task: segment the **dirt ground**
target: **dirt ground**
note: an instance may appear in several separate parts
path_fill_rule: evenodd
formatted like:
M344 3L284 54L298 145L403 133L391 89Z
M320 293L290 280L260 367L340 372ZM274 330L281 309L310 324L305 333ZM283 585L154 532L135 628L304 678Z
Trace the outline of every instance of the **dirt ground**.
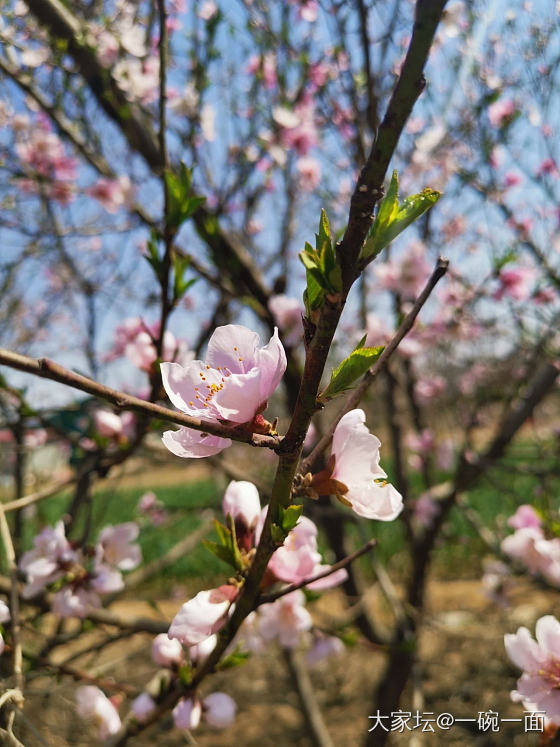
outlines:
M509 606L498 606L485 595L479 580L433 581L429 586L426 620L420 643L421 683L413 695L409 689L403 698L400 709L428 714L450 713L457 718L477 718L479 711L497 711L500 718L522 718L522 707L510 702L509 692L515 685L517 673L508 662L503 645L503 635L523 625L533 628L535 619L546 613L559 614L558 594L532 591L522 583L512 592ZM284 659L279 651L271 647L265 654L252 657L245 665L213 676L210 690L222 690L233 696L239 707L234 725L223 733L200 727L191 738L170 727L170 718L129 742L139 747L195 744L205 747L276 747L313 746ZM341 655L322 662L310 673L323 714L335 746L361 745L371 724L367 717L371 711L373 690L384 661L383 653L360 641ZM74 714L75 683L68 677L35 679L27 684L26 720L19 729L26 747L86 746L97 744L95 736ZM141 687L155 673L149 657L151 637L142 634L114 643L100 655L85 655L71 663L75 667ZM524 734L523 723L501 723L499 732L476 732L473 724L456 724L448 731L392 733L392 745L536 745L537 734ZM116 603L115 609L124 614L172 618L182 601L159 601L156 609L143 602L129 601ZM341 596L332 591L315 604L315 620L318 625L328 625L341 614ZM75 643L53 650L53 658L60 661L78 650ZM381 606L378 615L387 615ZM378 608L378 599L370 602ZM86 645L83 637L78 646Z

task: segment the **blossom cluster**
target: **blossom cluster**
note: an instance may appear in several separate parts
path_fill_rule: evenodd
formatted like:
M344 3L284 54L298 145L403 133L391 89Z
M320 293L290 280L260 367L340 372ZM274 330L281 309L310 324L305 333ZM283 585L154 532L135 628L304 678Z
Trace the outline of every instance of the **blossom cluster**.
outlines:
M67 539L63 522L59 521L54 527L46 527L33 539L33 548L22 555L18 568L27 577L22 594L24 598L31 598L45 590L53 590L52 611L62 617L86 617L89 608L101 606L100 595L117 592L124 588L122 572L134 569L141 561L140 546L134 542L138 535L138 526L132 522L102 528L94 547L79 548Z
M150 374L157 359L155 342L159 335L160 329L159 321L149 325L140 318L136 317L127 319L116 328L112 347L106 355L105 360L109 362L124 356L136 367ZM185 341L180 341L167 329L163 337L161 356L163 361L175 361L179 364L185 365L194 358Z
M545 536L542 519L531 505L526 504L519 507L514 515L508 521L509 525L516 531L502 541L501 548L505 554L523 564L531 574L540 575L547 581L555 586L560 586L560 538L556 537L549 539Z

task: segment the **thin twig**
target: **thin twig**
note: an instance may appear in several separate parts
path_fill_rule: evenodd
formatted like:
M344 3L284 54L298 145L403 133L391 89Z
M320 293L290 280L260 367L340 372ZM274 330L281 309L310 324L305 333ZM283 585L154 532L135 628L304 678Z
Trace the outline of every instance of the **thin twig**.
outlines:
M305 723L315 747L334 747L334 743L331 738L323 718L308 671L296 649L284 649L284 657L294 685L298 695L305 718Z
M77 480L77 476L72 476L55 483L49 487L15 500L3 504L2 508L5 513L23 508L55 495L65 488L74 484Z
M364 376L361 382L348 397L342 409L329 428L313 449L306 459L302 461L300 468L302 474L307 473L311 468L317 459L329 445L337 425L344 414L357 406L368 388L376 377L385 367L400 343L412 328L420 311L428 299L439 280L446 274L449 264L447 259L439 257L431 276L409 312L404 319L391 340L385 348L379 358L368 372Z

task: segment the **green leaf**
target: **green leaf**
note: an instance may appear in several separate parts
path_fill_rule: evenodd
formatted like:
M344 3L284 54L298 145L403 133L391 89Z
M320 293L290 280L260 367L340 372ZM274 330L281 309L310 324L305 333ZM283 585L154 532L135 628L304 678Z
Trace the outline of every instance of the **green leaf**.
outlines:
M382 230L393 221L398 209L398 191L399 185L397 171L394 169L392 176L391 182L386 194L379 207L374 225L377 224L377 230Z
M196 282L197 278L185 279L184 275L190 264L190 258L187 256L174 255L173 261L174 281L174 300L177 301L182 298L188 289Z
M217 667L217 671L235 667L244 664L248 659L250 655L249 652L240 651L237 647L231 654L223 658Z
M315 249L306 241L304 250L298 255L306 269L307 287L304 293L304 299L307 315L310 316L312 311L320 308L324 300L325 293L337 294L342 290L342 275L335 249L333 245L331 230L326 212L322 208L319 224L319 232L315 235L316 243Z
M359 257L363 260L369 261L377 256L379 252L437 202L441 196L440 192L427 188L420 193L411 196L405 199L399 207L398 200L398 181L397 172L394 171L389 189L380 206L374 222L369 232Z
M293 505L286 508L280 507L279 525L286 535L287 536L291 530L295 527L303 511L303 505Z
M271 537L275 545L279 547L283 545L286 538L286 534L282 528L282 527L274 523L271 526Z
M325 390L319 395L319 399L323 402L336 396L345 391L374 364L381 354L384 348L382 345L377 347L358 347L345 359L341 363L337 368L333 370L329 384Z
M203 543L208 550L217 557L238 571L243 570L243 564L237 541L235 530L235 525L231 515L228 514L227 520L229 528L225 526L216 520L213 522L218 536L219 542L215 542L208 540L203 540Z
M203 540L203 544L211 553L231 567L237 570L235 558L230 548L215 542L208 540Z
M195 213L199 206L205 202L205 198L194 194L192 188L192 170L188 169L183 162L179 168L179 174L171 171L166 171L164 175L167 191L168 199L167 222L170 227L176 230L189 218Z

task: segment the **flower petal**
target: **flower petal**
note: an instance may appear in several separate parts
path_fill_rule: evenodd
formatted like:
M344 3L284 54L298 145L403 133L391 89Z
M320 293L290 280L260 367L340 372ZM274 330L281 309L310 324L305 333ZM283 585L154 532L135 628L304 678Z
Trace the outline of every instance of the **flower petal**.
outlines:
M227 368L232 373L243 373L253 368L256 364L255 354L260 340L258 334L243 326L230 324L216 328L209 340L206 358L209 365L214 368Z
M185 458L200 458L215 455L232 444L231 440L193 430L188 428L180 428L176 431L165 431L162 438L164 444L171 452L177 456Z

